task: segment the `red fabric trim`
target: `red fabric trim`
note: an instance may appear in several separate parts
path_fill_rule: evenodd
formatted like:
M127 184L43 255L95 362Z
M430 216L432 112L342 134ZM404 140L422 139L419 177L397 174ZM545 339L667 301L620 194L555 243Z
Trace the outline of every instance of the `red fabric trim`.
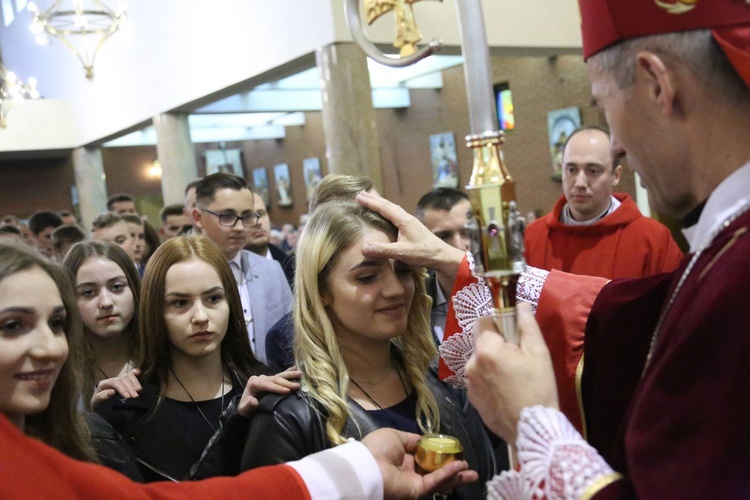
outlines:
M579 409L575 375L582 354L585 328L590 310L601 288L608 283L607 279L596 277L575 275L557 271L552 271L546 280L540 296L536 314L536 318L549 349L557 384L560 409L577 429L582 433L582 421Z
M735 69L750 89L750 26L742 26L740 27L724 28L714 29L712 32L714 38L719 44Z

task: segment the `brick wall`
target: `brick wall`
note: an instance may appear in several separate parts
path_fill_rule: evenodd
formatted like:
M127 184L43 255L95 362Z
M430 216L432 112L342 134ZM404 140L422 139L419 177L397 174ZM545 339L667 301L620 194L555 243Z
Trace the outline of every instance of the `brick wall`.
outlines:
M583 124L604 124L603 118L592 103L585 67L579 55L554 57L492 57L494 83L507 81L513 94L516 128L508 134L504 151L505 161L518 186L519 207L522 213L536 208L548 212L561 193L561 185L549 178L553 174L548 146L547 112L573 106L580 107ZM432 187L429 135L454 131L457 141L460 186L467 184L471 172L472 154L463 144L463 137L470 132L462 66L443 71L444 87L439 90L411 90L411 107L407 109L376 110L383 170L384 195L412 212L420 196ZM285 139L236 142L226 142L225 148L241 148L246 178L251 180L253 168L265 167L271 186L271 217L274 224L298 223L299 215L306 212L302 159L310 157L319 157L324 175L327 171L321 112L306 113L306 125L288 128ZM45 193L43 197L30 195L20 179L28 172L42 171L0 162L0 187L3 193L0 211L24 213L36 206L70 208L67 181L73 177L70 161L48 160L40 163L50 162L44 175L32 173L35 182L33 192ZM151 197L160 195L160 182L145 175L145 167L156 158L156 147L106 148L103 153L108 193L128 192L136 196ZM278 199L273 178L273 167L280 162L289 164L294 205L287 208L278 207ZM196 144L195 149L199 175L205 174L204 149L218 149L219 144ZM634 194L633 174L626 169L618 190Z
M562 192L560 183L550 179L553 173L548 143L547 113L557 109L575 106L581 108L582 124L605 125L604 119L592 102L585 66L579 56L562 56L552 59L545 57L492 57L494 83L508 82L512 92L516 128L508 133L503 149L505 162L516 183L521 213L536 209L548 212ZM470 132L463 69L462 65L443 72L444 89L411 91L412 105L408 110L378 110L378 118L385 183L385 195L408 210L413 211L420 196L431 188L431 176L429 135L444 132L455 132L459 167L459 182L462 187L468 183L472 167L472 152L463 145L463 137ZM634 195L633 173L626 170L617 189Z
M72 163L69 157L57 158L10 160L0 160L0 216L8 214L14 214L21 218L26 218L36 211L45 209L54 210L72 210L71 189L75 182Z

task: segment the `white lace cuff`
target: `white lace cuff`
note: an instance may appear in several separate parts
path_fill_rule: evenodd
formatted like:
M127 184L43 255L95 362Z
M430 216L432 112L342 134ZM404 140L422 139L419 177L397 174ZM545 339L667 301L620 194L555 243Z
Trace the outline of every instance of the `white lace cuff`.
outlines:
M474 340L472 332L474 325L480 317L491 316L492 310L492 299L490 290L483 279L475 276L477 281L469 284L457 292L452 298L451 302L456 319L461 331L451 336L443 342L439 348L440 355L447 366L454 374L444 380L457 387L466 387L466 382L464 372L465 366L474 350ZM550 272L529 266L520 276L517 287L517 300L531 303L535 314L541 291ZM467 254L470 270L474 274L474 262L472 254Z
M534 314L538 305L542 289L550 272L542 269L527 266L525 271L521 274L518 281L516 294L517 300L527 302L532 304Z
M620 478L596 451L580 435L561 412L555 409L536 406L522 410L518 426L517 448L520 471L506 471L487 483L489 499L571 499L588 498L603 487Z

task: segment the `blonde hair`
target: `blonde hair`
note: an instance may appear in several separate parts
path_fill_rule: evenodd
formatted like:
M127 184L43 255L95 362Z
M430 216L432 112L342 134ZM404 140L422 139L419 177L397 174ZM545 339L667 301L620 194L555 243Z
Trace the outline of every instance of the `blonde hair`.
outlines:
M354 199L356 195L363 191L370 191L374 186L372 180L366 177L354 175L342 174L329 174L322 179L316 186L310 198L308 212L312 213L317 206L335 199Z
M297 365L304 373L309 396L315 401L324 414L327 438L333 446L346 442L341 433L347 421L351 416L347 400L349 376L334 330L321 298L328 292L327 280L338 256L362 238L368 230L375 229L395 238L398 229L378 214L351 201L337 200L319 206L310 219L297 249L295 283L294 322L295 326L294 351ZM437 355L430 327L430 311L432 300L426 293L424 269L416 268L412 274L415 284L415 292L408 317L406 333L392 340L406 371L407 377L414 387L417 395L417 423L424 433L435 432L439 427L439 414L436 400L428 388L425 377L431 362Z

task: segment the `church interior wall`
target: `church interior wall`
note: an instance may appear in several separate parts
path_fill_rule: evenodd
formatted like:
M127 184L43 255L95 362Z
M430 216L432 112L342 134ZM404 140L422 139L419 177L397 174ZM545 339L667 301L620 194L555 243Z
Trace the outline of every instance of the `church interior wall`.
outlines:
M505 161L517 184L517 193L522 213L531 210L549 211L561 193L561 183L551 180L552 170L547 131L547 112L573 106L580 108L583 124L604 124L603 117L592 102L585 67L579 55L563 55L556 57L511 57L495 55L492 60L494 82L508 82L513 95L516 128L508 133L504 150ZM463 137L470 131L462 66L443 71L444 87L439 90L411 90L411 107L404 109L378 109L376 113L381 149L384 195L412 212L420 196L431 188L431 173L429 135L452 131L456 137L460 186L468 182L472 165L472 152L463 146ZM307 112L305 125L287 128L287 138L226 143L225 148L241 148L246 178L251 180L253 168L265 167L271 186L271 217L275 224L296 223L307 208L301 160L310 157L320 158L323 174L327 173L321 112ZM6 184L0 181L6 196L0 202L0 213L13 212L23 216L38 208L71 209L70 186L74 183L71 160L37 160L31 163L0 161L0 173L10 186L29 184L18 189L5 189ZM159 180L148 176L146 170L156 157L156 148L152 146L102 148L108 193L125 192L150 200L162 195ZM278 207L278 196L274 190L273 167L280 162L289 164L294 204L287 208ZM195 144L195 151L199 176L205 173L204 149L218 149L218 143ZM618 190L634 195L634 176L626 169ZM39 176L40 169L51 173ZM30 193L44 193L41 197Z
M0 162L0 214L13 214L24 218L41 209L62 210L72 210L71 193L71 187L75 184L72 161L69 154L62 157L35 159L24 159L2 160Z

